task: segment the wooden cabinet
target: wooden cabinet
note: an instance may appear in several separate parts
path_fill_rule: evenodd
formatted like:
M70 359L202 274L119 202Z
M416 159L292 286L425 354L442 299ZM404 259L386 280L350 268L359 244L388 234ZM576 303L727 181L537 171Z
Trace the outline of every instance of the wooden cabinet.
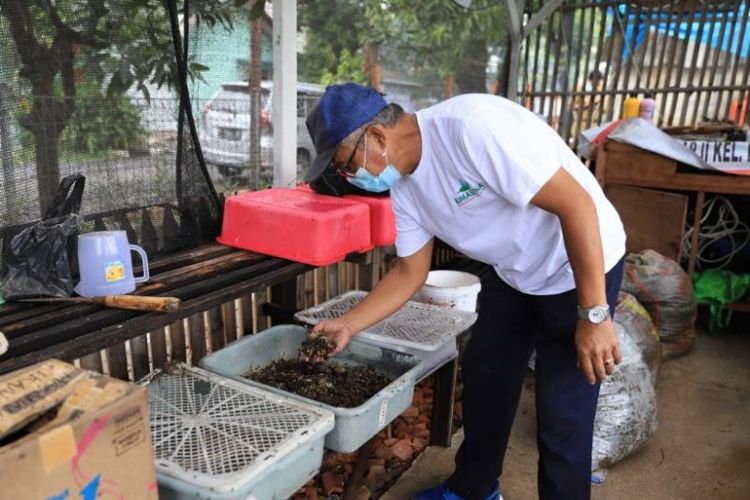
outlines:
M687 206L687 195L694 194L696 198L687 271L691 276L696 266L698 239L706 194L711 193L742 195L750 195L750 176L743 176L709 172L696 169L686 172L679 171L677 161L636 147L607 140L599 152L596 160L595 175L623 218L629 242L628 251L635 251L637 246L646 245L670 257L679 256L679 243L675 250L674 241L681 240ZM750 302L744 301L733 305L734 309L750 312Z

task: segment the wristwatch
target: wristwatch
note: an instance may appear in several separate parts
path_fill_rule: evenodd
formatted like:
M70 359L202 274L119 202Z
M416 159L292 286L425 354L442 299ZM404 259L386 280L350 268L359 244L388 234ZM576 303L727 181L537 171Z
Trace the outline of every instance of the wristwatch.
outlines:
M593 307L585 308L578 307L578 318L598 325L610 318L610 312L608 306L602 306L598 305Z

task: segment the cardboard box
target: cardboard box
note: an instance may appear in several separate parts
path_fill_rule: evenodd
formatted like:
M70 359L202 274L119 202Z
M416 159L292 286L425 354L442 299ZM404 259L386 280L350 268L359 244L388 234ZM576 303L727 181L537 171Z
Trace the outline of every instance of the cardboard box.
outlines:
M158 499L150 433L146 390L142 387L83 370L57 360L49 360L0 377L0 491L0 499L46 500L143 499Z

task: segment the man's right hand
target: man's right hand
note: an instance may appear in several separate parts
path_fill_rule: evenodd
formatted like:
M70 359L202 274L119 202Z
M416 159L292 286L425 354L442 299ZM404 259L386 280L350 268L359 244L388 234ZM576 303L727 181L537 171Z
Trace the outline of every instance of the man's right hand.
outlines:
M396 264L383 278L363 301L337 319L321 320L313 329L309 337L324 335L336 343L336 353L342 351L348 344L353 336L372 325L376 324L395 312L407 302L425 282L430 266L434 240L430 239L422 248L410 256L398 259Z
M330 320L325 319L316 324L311 332L310 337L314 338L323 335L335 342L336 346L335 354L341 352L348 344L353 336L357 333L350 325L347 321L339 318Z

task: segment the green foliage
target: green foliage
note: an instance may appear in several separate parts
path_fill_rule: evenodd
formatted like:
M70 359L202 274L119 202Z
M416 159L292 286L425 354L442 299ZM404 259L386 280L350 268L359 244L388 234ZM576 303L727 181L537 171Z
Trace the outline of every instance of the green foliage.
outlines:
M132 86L136 87L146 99L150 98L145 82L160 88L165 85L169 88L174 87L176 80L176 66L174 62L174 51L170 25L166 10L159 0L132 0L128 2L112 2L107 23L116 27L116 32L108 31L105 46L87 55L91 61L99 65L97 73L107 78L111 75L107 89L107 95L122 94ZM203 0L190 3L191 13L199 23L205 23L212 27L219 25L228 28L232 28L232 19L236 12L234 2L229 0ZM196 62L191 53L187 65L188 75L191 80L200 79L202 73L209 68Z
M0 12L9 26L19 28L33 36L34 48L15 39L16 51L23 57L38 59L38 53L63 59L66 53L54 54L63 41L75 44L74 64L79 64L82 58L86 60L87 67L95 69L99 85L107 81L107 95L122 94L131 87L136 87L146 99L150 98L146 84L173 87L176 81L176 69L173 44L169 19L164 3L160 0L59 0L55 2L44 0L17 3L10 0L0 0ZM190 3L190 15L200 23L230 27L239 6L245 4L249 0L198 0ZM20 74L32 81L45 68L27 64ZM188 74L194 80L207 68L191 59L188 63Z
M367 81L366 75L362 69L362 56L351 54L348 49L343 49L339 58L335 73L328 70L324 71L320 79L321 84L326 86L337 83L341 83L349 81L353 81L364 85Z
M432 68L442 75L455 74L460 83L463 76L470 76L483 86L488 47L502 43L505 37L507 16L503 3L478 11L465 10L450 0L390 0L385 4L376 0L367 0L366 7L370 24L374 28L365 35L365 40L388 45L397 60L408 60L418 69Z
M133 104L129 98L121 96L107 96L92 89L85 98L79 99L76 109L61 138L61 143L70 150L79 153L99 153L111 150L130 150L141 147L145 135L141 125L140 108Z
M299 56L298 71L301 81L321 82L324 75L335 75L335 79L354 79L357 75L345 75L339 71L340 61L345 50L351 58L358 57L361 44L359 33L362 29L364 11L356 0L333 0L331 1L307 1L300 3L298 19L299 25L306 37L305 52Z
M379 47L379 60L387 67L409 74L424 72L440 75L453 74L471 90L484 87L485 69L489 47L503 43L505 39L507 15L503 3L478 11L465 10L450 0L337 0L324 2L308 1L301 5L300 24L307 38L306 49L299 62L300 75L303 80L327 82L345 80L361 81L361 63L362 49L367 43Z
M4 79L10 76L11 67L15 62L16 55L11 44L0 44L0 75L2 75ZM8 28L8 21L2 16L0 16L0 32L7 32Z

